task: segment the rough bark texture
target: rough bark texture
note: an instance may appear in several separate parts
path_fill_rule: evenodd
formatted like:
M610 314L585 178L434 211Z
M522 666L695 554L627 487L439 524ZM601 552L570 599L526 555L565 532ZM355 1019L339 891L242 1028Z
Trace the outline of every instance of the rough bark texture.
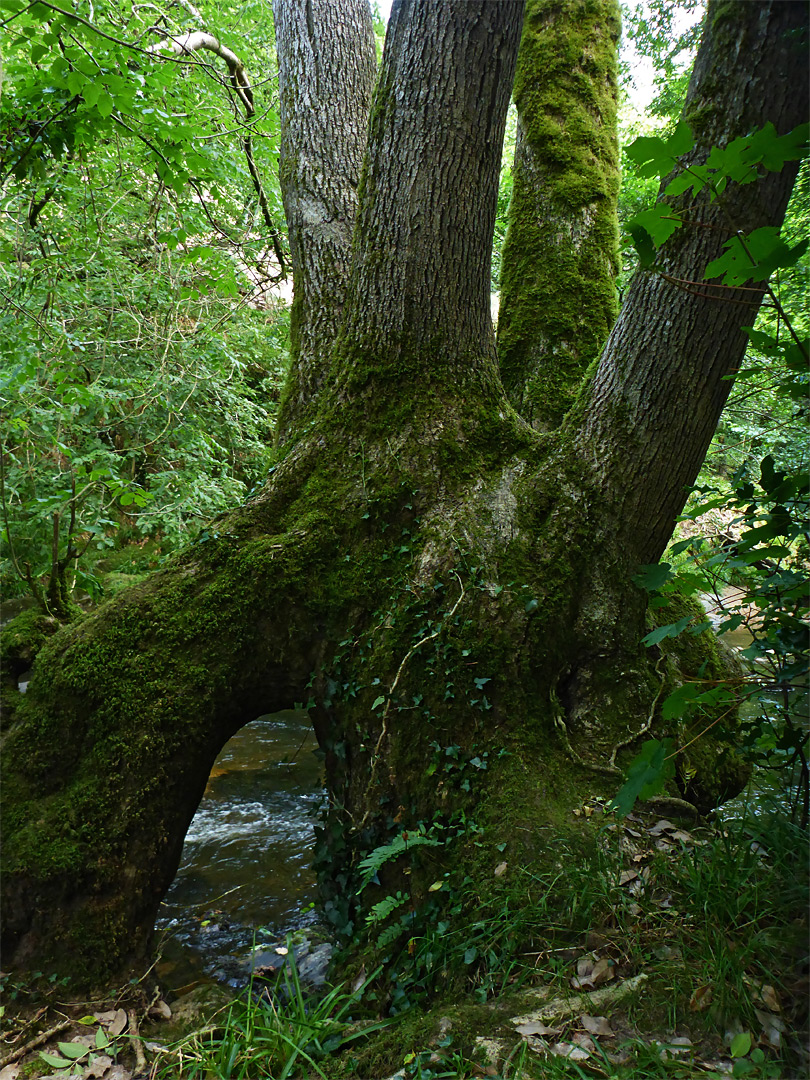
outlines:
M386 56L374 101L369 131L370 151L362 179L356 253L350 299L333 403L359 408L358 396L368 396L367 406L383 412L390 425L390 393L407 402L411 420L428 409L433 424L437 413L430 387L461 397L471 388L500 396L489 302L491 247L506 110L514 71L515 27L519 33L523 0L492 4L484 0L427 4L404 0L393 8L386 39ZM424 358L430 351L434 361L426 372ZM504 20L509 22L510 34L499 33Z
M327 911L339 929L351 923L357 860L376 845L428 822L454 845L437 849L449 873L469 876L482 898L500 887L492 869L503 859L528 867L558 856L557 837L578 828L571 811L585 791L610 794L619 782L609 757L652 723L660 696L682 670L723 671L709 638L691 644L692 654L651 656L638 645L645 610L627 575L649 545L644 514L681 494L635 492L645 482L631 462L621 471L622 445L651 412L669 424L667 376L652 377L672 330L659 324L656 341L615 338L606 366L621 366L653 399L631 398L605 417L612 391L585 393L580 414L607 459L605 475L572 424L554 435L539 435L516 416L499 387L486 312L487 254L497 186L497 155L520 28L520 3L413 2L396 6L383 64L359 213L361 228L345 326L314 428L291 448L258 498L224 518L167 569L50 639L37 658L27 695L9 694L4 752L4 966L36 966L81 976L118 973L147 957L156 905L174 875L183 838L215 755L230 734L253 717L314 695L313 726L326 753L330 808L319 855L332 886ZM724 74L711 90L720 113L742 104L728 135L748 129L745 65L738 58L767 56L787 5L762 2L712 8L699 79ZM736 307L722 338L675 355L676 378L707 392L706 371L737 364L748 310ZM732 753L712 748L703 782L706 805L740 783ZM801 53L758 90L781 107L785 85L795 87ZM408 879L412 906L442 903L428 888L435 871L427 862ZM778 225L784 201L777 191L744 189ZM679 451L662 438L676 490L682 483ZM693 400L691 406L708 426L720 399ZM385 885L397 884L400 866L392 858L381 872ZM617 555L610 533L634 539L627 557ZM450 750L467 771L435 771ZM445 215L425 181L441 176ZM473 204L475 160L485 162ZM422 134L409 143L409 122ZM673 302L670 324L682 326Z
M357 205L357 191L366 141L368 114L376 76L375 38L368 0L274 0L273 8L278 56L281 128L280 181L288 229L294 280L294 299L291 317L291 369L280 411L276 438L281 445L311 421L340 325L350 268L351 244Z
M588 364L598 356L618 311L615 282L618 266L617 202L619 183L617 128L617 46L621 22L617 0L529 0L525 18L514 88L518 118L512 194L504 250L498 333L498 353L504 386L511 403L534 427L547 431L559 425Z
M614 625L613 645L607 637L593 661L583 665L570 692L575 712L587 715L605 688L597 677L597 687L585 688L597 669L610 671L624 647L618 643L633 621L626 618L632 598L612 587L618 577L628 580L637 566L658 562L700 468L744 354L747 338L742 327L753 325L764 289L732 290L701 284L706 265L722 253L724 243L739 229L745 234L765 225L781 224L799 165L791 163L780 173L765 174L757 184L729 186L721 203L683 197L671 203L687 210L693 223L664 245L659 262L664 274L642 271L634 278L595 375L565 426L577 454L595 480L595 496L611 509L593 533L594 557L582 589L580 622L583 639L592 639L594 625ZM692 126L698 144L685 163L703 163L710 149L772 122L782 135L807 120L809 103L806 63L808 6L793 0L761 0L743 4L723 1L709 5L703 40L695 65L682 117Z

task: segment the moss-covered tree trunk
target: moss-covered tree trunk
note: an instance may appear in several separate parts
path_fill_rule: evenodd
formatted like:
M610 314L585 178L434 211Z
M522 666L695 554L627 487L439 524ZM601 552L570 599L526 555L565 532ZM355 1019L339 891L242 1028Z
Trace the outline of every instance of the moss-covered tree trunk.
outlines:
M615 279L618 271L617 201L619 184L617 128L617 48L620 26L619 0L528 0L514 86L517 115L517 135L507 233L504 245L498 333L498 349L502 379L508 398L523 417L539 430L551 430L560 424L588 364L596 359L617 314Z
M673 677L669 658L640 648L645 603L628 575L659 554L724 402L722 375L738 365L752 309L676 292L644 274L608 345L598 373L559 433L540 435L514 413L502 390L488 314L489 248L496 203L499 152L522 18L521 2L402 0L393 10L371 121L344 324L313 427L292 446L260 496L220 520L172 565L51 639L41 651L25 698L13 694L4 746L4 964L99 975L119 972L147 959L156 908L175 872L184 835L217 752L232 733L256 716L314 696L313 723L327 756L330 811L319 854L332 882L327 911L339 928L351 922L357 860L376 845L430 826L443 867L467 873L482 896L497 885L494 865L542 861L585 793L616 790L615 751L632 752L633 735L654 724L663 685ZM689 101L694 117L723 117L724 133L737 134L770 119L783 131L802 120L806 105L794 92L803 72L801 5L761 0L751 4L713 5ZM735 211L746 228L781 221L792 180L783 174L741 189ZM698 274L724 238L708 228L685 236L674 260ZM714 763L701 788L706 801L734 787L732 756ZM416 868L409 887L413 905L442 902ZM707 119L699 155L718 133ZM392 858L383 869L395 881L400 865Z

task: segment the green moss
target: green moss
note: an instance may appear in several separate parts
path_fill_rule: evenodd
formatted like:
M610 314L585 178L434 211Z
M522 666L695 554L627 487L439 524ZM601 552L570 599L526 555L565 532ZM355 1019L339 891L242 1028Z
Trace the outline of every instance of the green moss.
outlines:
M19 614L0 629L0 658L5 670L9 665L18 675L30 668L38 652L46 642L59 628L59 623L55 618L45 615L38 608L32 608Z
M618 5L612 0L535 0L527 6L514 89L519 119L519 136L514 167L514 185L504 246L498 348L503 383L514 406L535 426L546 429L557 426L570 405L582 374L601 348L617 312L615 281L618 265L617 200L619 179L616 128L616 46L619 29Z

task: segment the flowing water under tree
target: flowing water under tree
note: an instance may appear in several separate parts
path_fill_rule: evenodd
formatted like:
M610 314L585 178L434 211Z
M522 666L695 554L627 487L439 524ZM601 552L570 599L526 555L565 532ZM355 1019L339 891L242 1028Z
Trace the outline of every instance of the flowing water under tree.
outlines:
M240 730L225 746L212 771L206 792L187 833L180 868L162 907L157 929L166 933L161 974L175 989L198 978L201 972L225 981L243 982L253 945L282 941L287 932L314 923L315 879L311 868L315 818L322 796L321 767L312 726L306 713L290 711L260 718Z

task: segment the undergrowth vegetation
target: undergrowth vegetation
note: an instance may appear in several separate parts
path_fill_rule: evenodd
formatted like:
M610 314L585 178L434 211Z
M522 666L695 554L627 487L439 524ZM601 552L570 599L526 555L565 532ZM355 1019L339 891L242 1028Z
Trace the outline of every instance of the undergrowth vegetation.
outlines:
M172 1060L162 1077L383 1077L397 1073L405 1078L655 1076L734 1075L792 1077L804 1062L794 1031L801 1028L808 1004L803 985L807 923L808 864L802 832L761 801L754 814L742 802L714 825L687 829L645 813L618 821L596 802L582 804L597 841L591 859L563 847L545 873L516 868L502 875L498 897L480 906L462 883L447 923L414 925L407 943L387 943L382 933L368 962L380 965L367 979L363 971L353 991L344 987L307 996L293 965L269 984L255 978L244 995L200 1033L171 1048ZM404 991L412 995L411 1007L392 1018L392 1007ZM605 1015L588 1015L587 1001L600 1001ZM527 1021L524 1015L532 1006L544 1020Z
M271 27L260 8L213 5L140 9L124 0L82 19L49 5L30 5L12 15L0 105L0 378L0 507L4 552L0 568L5 598L29 593L43 611L67 621L77 597L99 598L104 584L95 566L111 549L152 537L152 562L189 539L213 516L236 503L265 478L271 461L274 415L287 362L288 313L275 287L287 272L276 169L275 59ZM173 35L204 31L238 45L243 83L233 84L224 57L176 51ZM259 82L254 96L248 72Z

